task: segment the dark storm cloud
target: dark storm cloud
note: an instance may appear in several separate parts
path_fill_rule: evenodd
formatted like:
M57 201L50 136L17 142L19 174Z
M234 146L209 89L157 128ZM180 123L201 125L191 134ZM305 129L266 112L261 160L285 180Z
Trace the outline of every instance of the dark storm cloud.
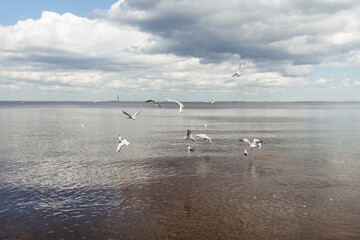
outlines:
M344 28L352 19L346 19L346 11L350 12L359 7L359 3L355 1L332 1L318 0L306 2L300 0L267 2L254 0L234 1L169 1L161 0L155 1L127 0L110 10L104 17L113 21L138 27L141 30L159 36L161 40L155 45L145 51L155 53L171 53L181 56L191 56L201 58L203 62L218 62L223 60L225 56L236 54L242 58L249 59L255 62L278 61L286 60L296 64L315 64L321 62L324 58L334 55L347 53L358 46L353 42L337 46L333 46L331 42L327 42L329 36L338 32L350 30Z
M90 57L87 55L57 49L49 48L39 48L32 47L30 48L24 48L22 51L23 55L21 56L14 55L9 57L2 61L0 60L3 66L10 66L16 64L28 65L28 64L32 65L34 69L37 68L39 69L54 70L64 69L69 70L87 70L110 71L108 72L116 71L120 71L125 68L130 71L133 70L139 70L141 67L134 64L117 63L113 60L105 57Z

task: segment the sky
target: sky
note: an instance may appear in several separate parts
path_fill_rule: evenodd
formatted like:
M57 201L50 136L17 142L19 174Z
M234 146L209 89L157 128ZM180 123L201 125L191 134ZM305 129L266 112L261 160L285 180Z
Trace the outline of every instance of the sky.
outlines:
M218 101L360 101L360 2L356 0L276 0L272 1L256 0L225 0L221 1L207 0L76 0L33 0L0 0L0 101L113 101L119 94L120 101L143 101L149 99L161 101L166 97L184 101L211 101L212 96ZM231 77L240 67L241 77Z

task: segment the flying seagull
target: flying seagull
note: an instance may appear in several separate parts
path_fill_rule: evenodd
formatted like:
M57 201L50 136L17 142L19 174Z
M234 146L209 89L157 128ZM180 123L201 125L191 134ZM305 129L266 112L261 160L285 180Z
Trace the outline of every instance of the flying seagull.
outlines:
M136 119L136 115L140 113L141 111L141 110L132 115L127 113L124 111L122 112L129 117L127 118L130 119L135 120Z
M187 130L186 134L187 134L184 138L184 139L191 140L194 142L195 142L195 140L192 136L192 134L191 130Z
M207 141L211 142L211 138L205 134L198 134L195 136L202 138Z
M117 153L121 150L124 145L128 145L131 143L129 142L125 139L122 139L120 135L119 134L119 142L116 152Z
M239 140L245 143L249 144L250 148L257 147L261 147L261 142L264 142L261 140L257 139L253 139L253 141L251 142L247 139L246 138L242 139Z
M145 102L152 102L160 108L161 108L161 105L159 104L160 103L154 100L148 100Z
M241 65L242 64L239 64L239 68L238 71L231 77L240 77L241 75L240 71Z
M211 103L212 105L215 101L215 98L213 96L212 99Z
M169 101L176 102L176 103L179 107L179 112L182 113L182 108L183 110L184 105L176 100L171 100L173 99L164 98Z

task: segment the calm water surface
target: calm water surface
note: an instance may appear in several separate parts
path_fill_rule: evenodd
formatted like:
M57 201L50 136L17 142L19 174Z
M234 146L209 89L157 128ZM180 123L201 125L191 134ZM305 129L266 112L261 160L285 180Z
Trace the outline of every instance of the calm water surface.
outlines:
M2 103L0 109L0 239L360 239L360 103L185 103L184 113L180 114L173 103L164 103L161 109L150 103ZM199 138L193 143L183 139L188 128L195 134L205 133L213 139L212 144ZM264 141L262 147L250 150L247 145L239 141L240 138L259 138ZM119 134L131 143L116 155ZM142 110L135 121L126 119L122 111L133 113ZM189 145L195 148L194 152L188 153L187 149ZM243 155L245 148L249 153L248 157Z

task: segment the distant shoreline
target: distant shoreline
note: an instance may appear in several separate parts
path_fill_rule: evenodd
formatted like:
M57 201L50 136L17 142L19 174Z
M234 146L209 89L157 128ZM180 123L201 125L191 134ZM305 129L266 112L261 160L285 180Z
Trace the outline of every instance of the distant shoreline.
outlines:
M29 103L43 103L50 104L48 103L58 104L81 103L87 104L108 103L145 103L146 101L147 100L141 101L31 101L21 100L17 101L5 100L0 100L0 104L3 103L12 103L16 104ZM216 103L360 103L360 101L216 101ZM204 101L182 101L180 102L187 103L208 103L210 102ZM171 103L168 101L158 101L160 102L167 103L165 102Z

